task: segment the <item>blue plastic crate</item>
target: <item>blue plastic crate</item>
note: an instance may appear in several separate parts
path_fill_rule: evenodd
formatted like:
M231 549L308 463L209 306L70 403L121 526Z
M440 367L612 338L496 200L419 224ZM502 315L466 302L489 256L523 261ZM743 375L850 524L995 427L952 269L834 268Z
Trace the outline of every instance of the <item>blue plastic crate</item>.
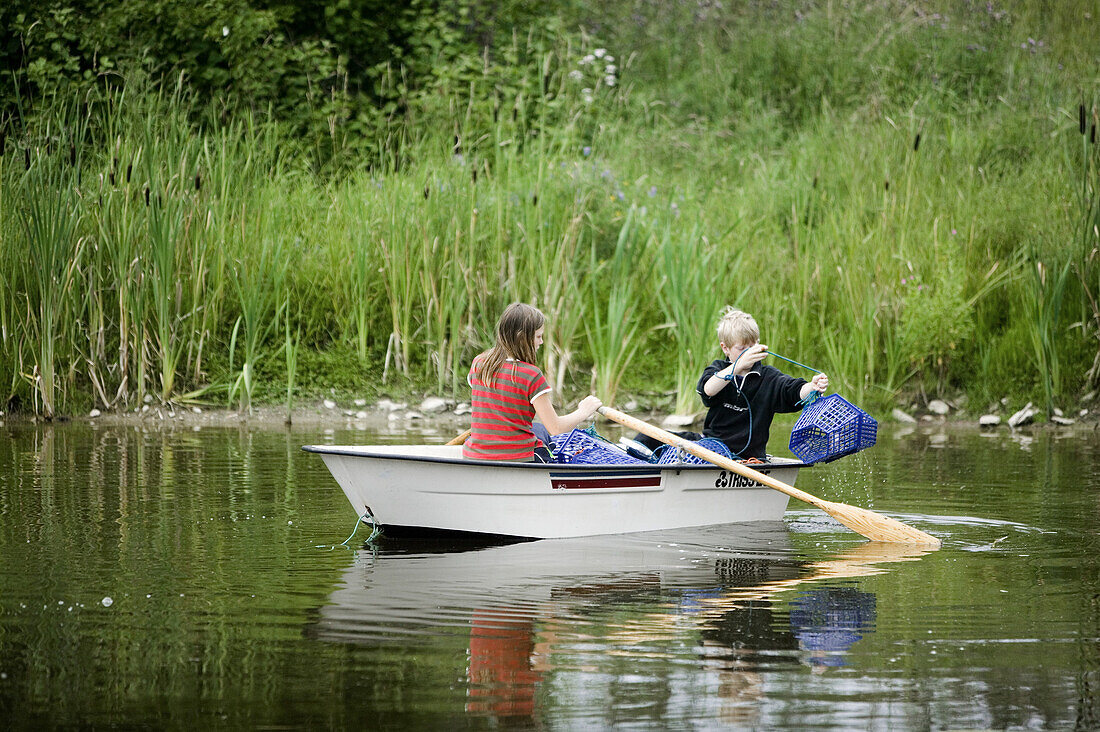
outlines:
M817 399L805 408L792 430L789 447L791 452L807 463L828 462L873 446L877 437L877 422L863 411L838 395L832 395Z
M658 464L712 464L707 461L683 450L680 448L670 446L662 452L658 460ZM732 458L730 451L724 443L714 438L703 438L694 443L700 446L727 458Z
M646 464L646 462L630 456L622 449L603 439L578 429L575 429L569 433L553 436L553 451L557 462L571 464L606 464L625 465Z

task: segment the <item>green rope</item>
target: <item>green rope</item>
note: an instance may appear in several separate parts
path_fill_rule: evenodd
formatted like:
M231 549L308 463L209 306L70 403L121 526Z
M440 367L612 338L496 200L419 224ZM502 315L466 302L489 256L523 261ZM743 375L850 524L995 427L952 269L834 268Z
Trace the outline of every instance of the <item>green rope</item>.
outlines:
M819 369L817 369L798 362L786 357L769 350L768 355L778 358L816 373L824 373Z
M823 373L821 370L808 366L776 353L769 351L769 355L783 360L816 373ZM799 401L803 408L808 406L818 399L822 395L817 390L812 390L805 398Z
M365 512L357 517L355 526L350 536L338 545L328 546L329 550L333 550L338 546L343 546L347 547L349 542L353 539L357 532L359 527L364 523L369 523L372 527L372 531L369 537L365 541L366 544L371 544L381 533L381 526L372 513L368 507ZM315 548L324 548L328 545L315 545Z

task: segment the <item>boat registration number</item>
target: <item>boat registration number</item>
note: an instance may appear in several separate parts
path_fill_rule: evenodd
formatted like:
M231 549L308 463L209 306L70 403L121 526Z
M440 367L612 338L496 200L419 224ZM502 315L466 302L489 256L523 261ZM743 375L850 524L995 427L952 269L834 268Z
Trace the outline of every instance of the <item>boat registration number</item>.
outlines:
M751 479L741 475L727 471L722 471L716 479L714 484L716 488L736 488L751 487L757 483Z

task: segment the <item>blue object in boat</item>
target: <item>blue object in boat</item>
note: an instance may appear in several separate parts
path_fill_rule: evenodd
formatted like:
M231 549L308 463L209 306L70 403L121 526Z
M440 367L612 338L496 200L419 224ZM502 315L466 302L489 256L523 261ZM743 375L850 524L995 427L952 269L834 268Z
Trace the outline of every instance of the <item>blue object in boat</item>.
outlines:
M571 464L611 464L624 465L645 464L645 461L630 456L623 450L600 437L591 435L582 430L574 429L570 433L554 436L554 454L557 462Z
M670 446L662 452L657 463L663 465L680 463L687 464L710 464L709 462L677 447ZM732 458L730 451L724 443L714 438L705 437L694 443L727 458Z

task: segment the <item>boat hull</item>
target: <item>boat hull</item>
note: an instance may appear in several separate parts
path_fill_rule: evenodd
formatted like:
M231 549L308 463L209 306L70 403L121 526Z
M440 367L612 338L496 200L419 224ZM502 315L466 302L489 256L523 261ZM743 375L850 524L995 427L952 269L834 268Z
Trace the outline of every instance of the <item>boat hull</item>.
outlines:
M568 538L742 522L781 520L788 501L787 495L717 467L690 465L652 465L626 466L513 463L463 460L459 446L304 446L304 450L320 454L359 517L370 515L380 525L535 538ZM753 467L791 485L803 462L785 461Z

